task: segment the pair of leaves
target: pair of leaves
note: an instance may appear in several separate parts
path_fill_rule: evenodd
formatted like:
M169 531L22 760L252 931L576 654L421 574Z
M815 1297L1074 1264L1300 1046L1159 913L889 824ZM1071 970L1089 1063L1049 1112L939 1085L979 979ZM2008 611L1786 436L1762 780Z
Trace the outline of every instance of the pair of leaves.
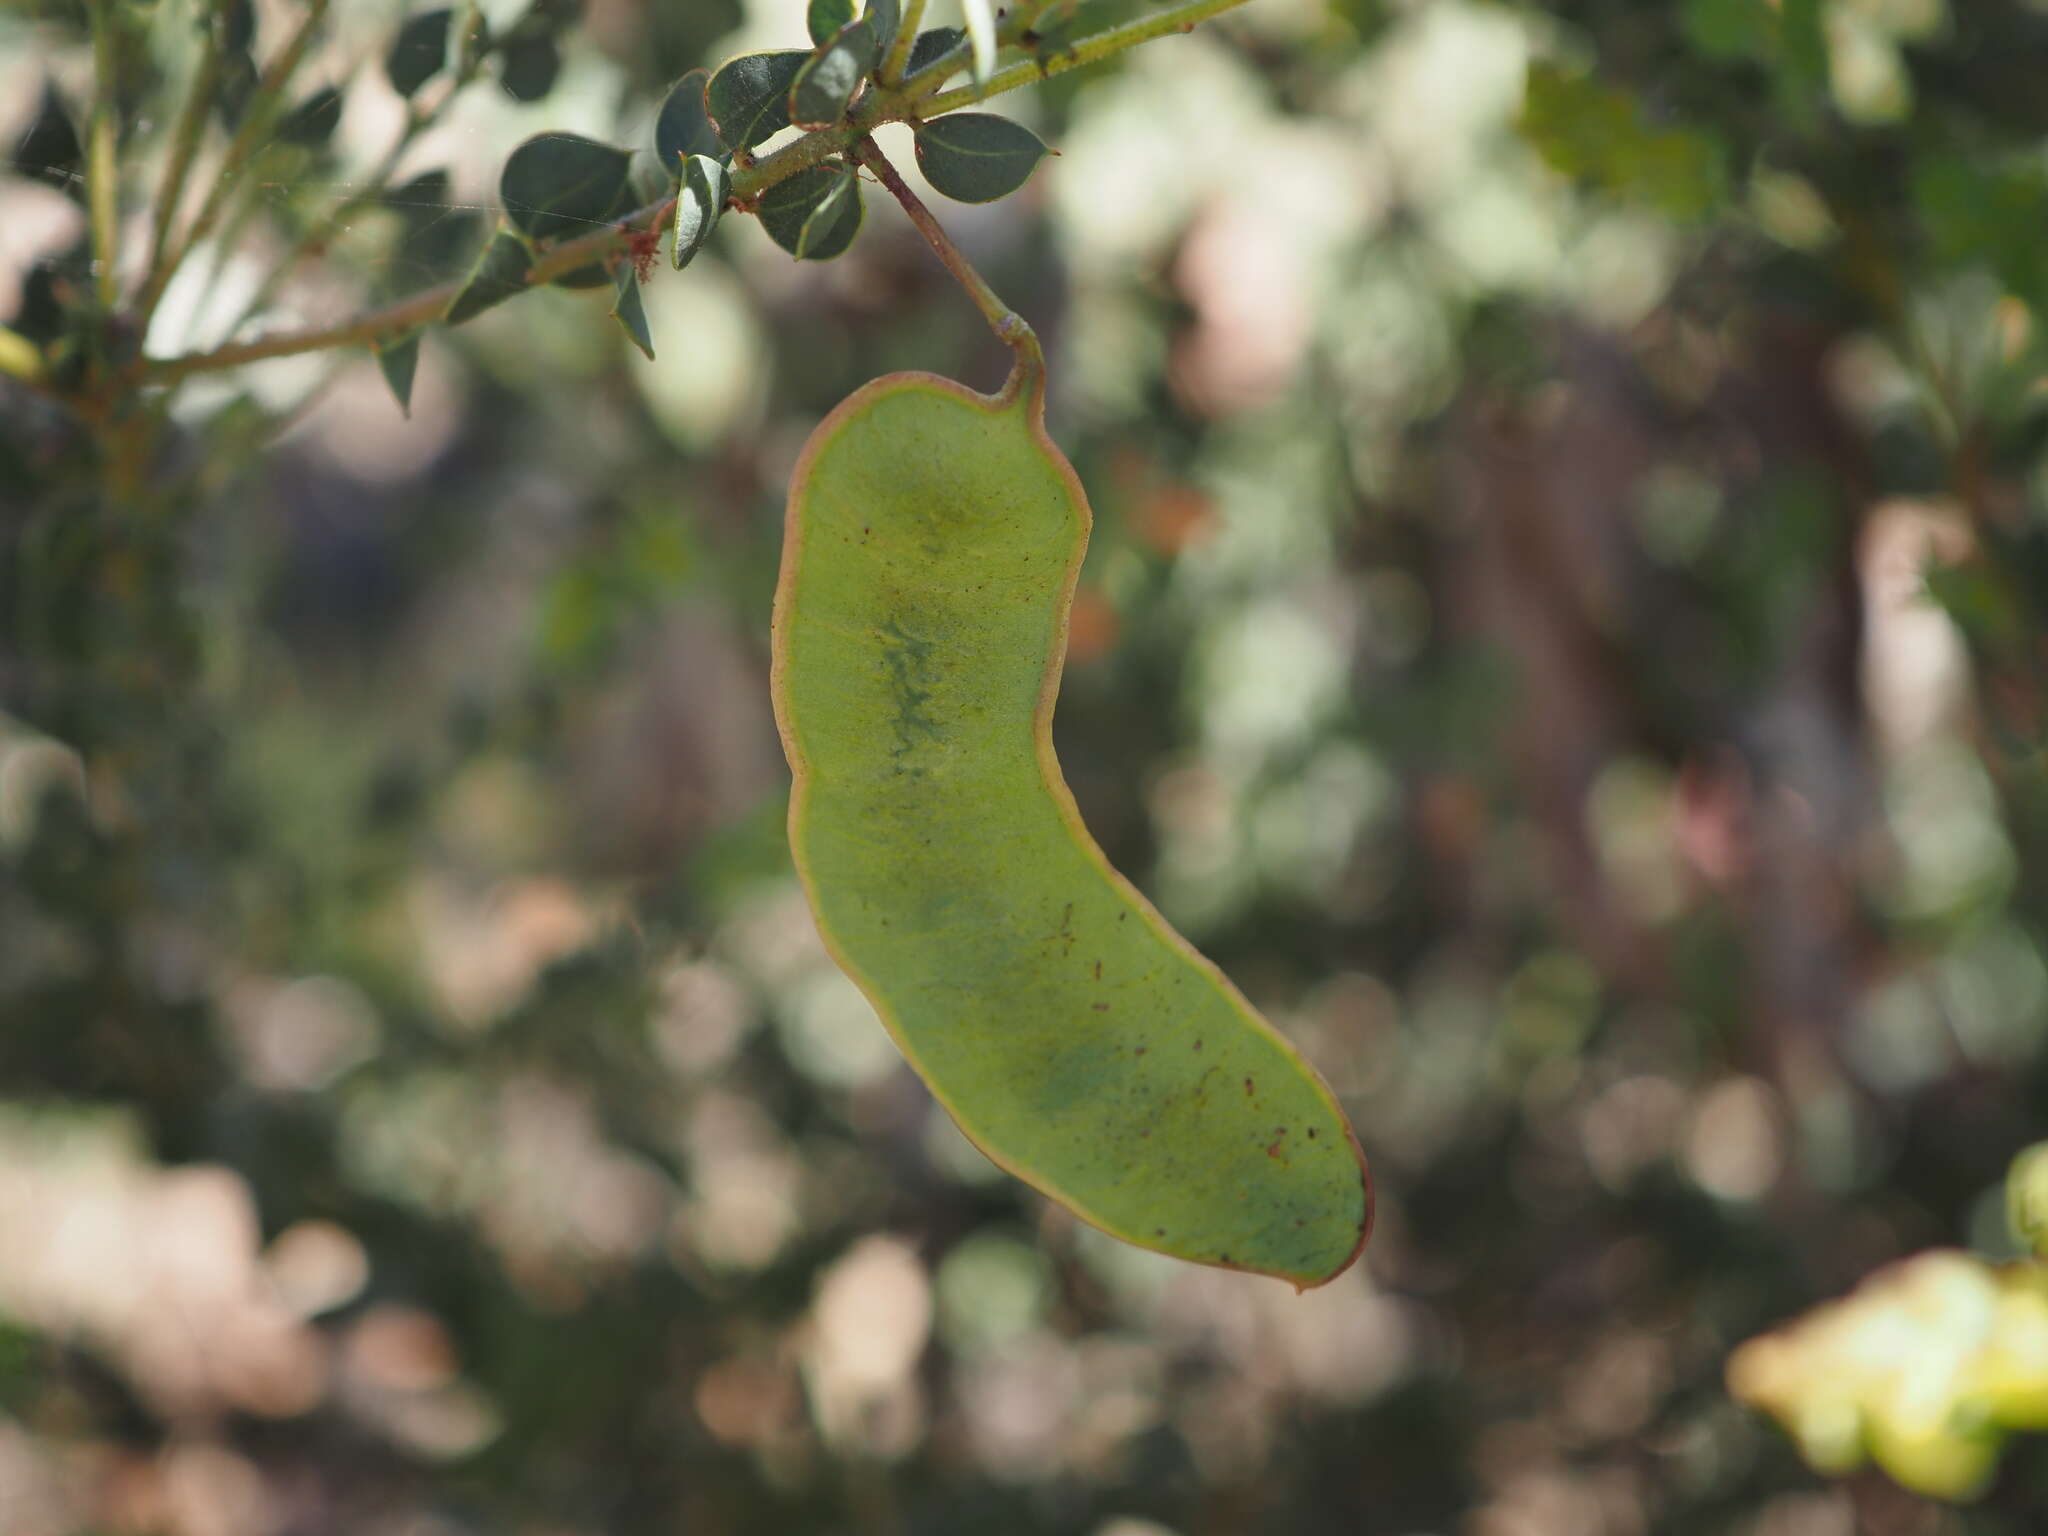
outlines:
M491 51L498 56L501 83L508 94L522 102L540 101L553 87L562 65L558 35L573 15L537 5L504 38L493 41L481 12L476 12L475 31L461 40L455 66L463 70ZM448 66L454 15L452 8L436 8L411 17L401 27L385 57L386 75L399 94L409 99Z
M446 324L457 325L523 291L528 285L536 244L603 226L631 211L634 201L630 177L631 157L624 151L575 134L545 133L526 140L511 153L500 176L500 194L507 222L485 247L464 287L443 317ZM595 286L609 280L604 267L595 263L556 277L556 284L571 287Z

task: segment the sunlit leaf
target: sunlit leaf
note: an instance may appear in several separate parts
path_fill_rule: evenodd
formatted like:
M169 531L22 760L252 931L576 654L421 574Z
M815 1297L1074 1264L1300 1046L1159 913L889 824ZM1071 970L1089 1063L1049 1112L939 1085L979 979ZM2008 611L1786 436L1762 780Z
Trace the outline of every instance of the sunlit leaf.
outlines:
M814 44L823 45L854 19L855 5L854 0L809 0L806 16L807 29Z
M749 150L789 125L789 93L797 75L811 56L806 50L748 54L730 61L711 76L705 93L708 115L725 145L735 150Z
M808 127L830 126L840 121L853 97L878 60L875 38L871 24L865 18L848 24L808 59L794 79L789 106L792 123Z
M728 193L728 175L722 162L705 155L693 155L685 163L684 175L677 197L671 258L675 268L680 271L696 255L722 215Z
M706 105L706 86L710 77L708 70L696 69L684 74L669 90L657 115L654 139L657 159L670 178L680 175L680 160L691 155L722 157L729 155L709 117Z
M445 7L414 15L401 26L385 58L386 75L399 95L409 98L444 68L446 61L453 12Z
M542 100L551 91L560 71L561 57L558 45L551 36L516 38L506 43L499 53L501 82L507 94L522 102Z

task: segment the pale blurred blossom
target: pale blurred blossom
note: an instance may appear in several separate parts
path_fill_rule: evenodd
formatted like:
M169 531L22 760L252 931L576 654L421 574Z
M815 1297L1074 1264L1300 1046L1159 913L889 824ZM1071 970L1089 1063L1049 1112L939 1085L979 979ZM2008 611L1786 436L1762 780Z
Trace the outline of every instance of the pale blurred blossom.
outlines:
M798 1196L804 1170L800 1158L754 1101L732 1094L709 1091L693 1100L681 1130L690 1168L688 1201L676 1213L671 1249L720 1269L757 1269L770 1263L801 1227Z
M323 1394L327 1366L325 1342L280 1301L258 1261L258 1223L250 1190L238 1173L201 1164L167 1171L147 1166L122 1130L11 1114L0 1120L0 1312L53 1335L78 1337L126 1375L139 1393L171 1417L201 1416L227 1407L275 1417L308 1411Z
M1882 741L1894 748L1910 746L1955 721L1966 697L1968 667L1963 641L1952 619L1926 590L1929 568L1959 563L1970 555L1974 544L1961 510L1947 503L1894 499L1874 507L1861 528L1857 553L1863 600L1862 689Z
M1753 1077L1728 1078L1708 1089L1698 1101L1685 1136L1684 1159L1687 1170L1701 1187L1724 1200L1742 1201L1759 1199L1777 1180L1786 1156L1784 1117L1779 1098L1769 1084Z
M837 1446L895 1458L914 1449L924 1433L925 1407L914 1370L929 1338L933 1312L930 1284L923 1264L905 1242L877 1235L858 1242L823 1272L810 1314L804 1352L804 1374L817 1423L826 1438Z

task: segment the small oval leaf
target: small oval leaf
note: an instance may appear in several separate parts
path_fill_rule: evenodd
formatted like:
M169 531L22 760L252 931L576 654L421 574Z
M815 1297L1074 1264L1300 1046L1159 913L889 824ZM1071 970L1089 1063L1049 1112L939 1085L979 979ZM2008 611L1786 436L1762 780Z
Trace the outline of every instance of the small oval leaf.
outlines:
M789 125L789 95L796 76L812 56L806 51L781 51L744 55L727 63L711 76L706 89L706 105L709 118L726 146L735 150L749 150Z
M706 88L710 72L700 68L685 73L670 89L657 116L654 136L656 157L671 179L680 174L682 158L694 155L721 157L729 155L711 122L706 108Z
M855 0L809 0L806 17L807 29L814 44L823 45L854 19Z
M865 213L857 176L841 162L829 162L797 173L763 193L757 210L762 225L778 245L799 259L826 261L843 253L857 236Z
M446 64L452 13L447 7L421 13L408 19L401 27L385 59L386 73L391 83L401 96L409 98L440 71Z
M1049 149L1032 131L1009 119L985 113L956 113L918 125L914 142L916 158L928 182L943 195L965 203L986 203L1005 197L1022 186Z
M655 356L641 295L638 277L632 262L624 261L619 266L615 301L611 313L634 345L652 362Z
M414 332L398 340L380 344L373 344L374 355L380 371L404 416L409 418L411 396L420 346L420 333Z
M585 231L626 211L631 156L623 150L570 133L544 133L522 142L508 158L500 178L500 196L510 221L532 239L542 240Z
M450 326L458 325L524 291L533 260L531 248L513 231L500 228L486 247L473 268L466 284L443 315L444 323Z
M534 102L545 98L557 79L561 64L559 48L551 36L515 38L500 49L500 81L506 93L521 102Z
M852 99L876 63L878 56L872 26L865 18L849 24L813 54L798 71L792 86L789 107L790 121L801 127L828 127L839 123Z
M721 217L728 194L729 182L726 169L720 161L704 155L693 155L685 162L683 180L677 196L671 257L674 268L680 271L696 255Z
M923 30L914 40L906 68L907 75L915 76L956 50L966 36L964 29L947 26Z

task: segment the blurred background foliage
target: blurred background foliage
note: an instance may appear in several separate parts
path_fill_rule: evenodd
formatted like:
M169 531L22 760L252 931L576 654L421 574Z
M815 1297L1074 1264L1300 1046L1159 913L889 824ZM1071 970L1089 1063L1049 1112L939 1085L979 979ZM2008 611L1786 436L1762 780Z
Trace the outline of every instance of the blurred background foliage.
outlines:
M1923 1248L2011 1257L2000 1179L2048 1105L2048 445L2040 384L2048 299L2048 8L2023 0L1257 0L1218 22L1004 101L1060 151L1021 196L941 216L1049 345L1053 423L1098 511L1056 733L1082 811L1111 856L1293 1036L1336 1086L1376 1167L1381 1216L1364 1265L1320 1292L1173 1265L1082 1231L986 1165L936 1112L812 934L780 834L786 782L766 703L767 625L784 485L804 434L857 383L908 366L994 386L1004 362L973 311L885 202L842 261L800 266L731 218L689 270L646 285L652 365L604 317L610 294L541 291L426 341L407 418L365 354L296 356L186 382L146 463L109 463L109 434L57 393L0 373L0 1519L7 1536L904 1532L1101 1536L2022 1533L2048 1516L2048 1457L2020 1440L1981 1502L1951 1509L1867 1473L1830 1484L1722 1384L1734 1347ZM593 0L449 107L366 199L402 109L384 64L403 6L337 6L301 70L309 108L252 163L250 194L135 340L159 357L351 311L459 272L483 236L505 152L546 127L639 144L668 81L745 49L802 46L802 0ZM0 14L0 313L19 348L50 345L84 272L76 160L95 70L82 5L19 0ZM123 153L155 155L173 99L136 88ZM252 47L268 59L302 8L265 0ZM273 289L280 257L335 226Z

